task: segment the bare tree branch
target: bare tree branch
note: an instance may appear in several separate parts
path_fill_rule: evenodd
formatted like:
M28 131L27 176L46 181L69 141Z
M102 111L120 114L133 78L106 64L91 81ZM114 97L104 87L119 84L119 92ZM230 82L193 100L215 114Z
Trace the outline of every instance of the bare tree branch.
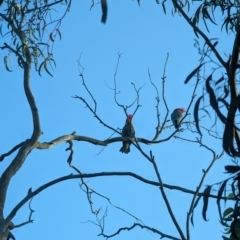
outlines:
M134 223L131 227L125 227L121 228L115 233L111 235L107 235L102 232L103 233L98 234L98 236L102 236L106 238L107 239L111 238L121 233L121 231L129 231L133 229L138 226L139 227L143 228L141 229L146 229L161 236L161 238L166 238L174 240L181 240L181 239L174 237L170 235L164 233L154 228L144 225L138 223Z
M32 215L35 211L31 208L31 203L32 199L30 199L29 204L29 208L30 212L28 221L26 221L20 224L14 225L9 229L11 229L18 228L30 223L32 223L35 221L33 220L32 219Z
M165 108L166 108L166 113L162 126L161 126L159 130L158 128L159 134L157 135L160 135L165 126L166 122L167 122L167 118L169 113L169 110L165 96L165 87L166 71L167 64L169 57L169 53L167 53L167 57L165 63L163 72L163 76L161 77L162 81L162 96Z
M103 172L99 173L79 174L72 174L58 178L43 185L34 191L32 191L16 205L8 215L5 220L6 222L10 222L23 205L35 196L44 190L60 182L72 179L85 178L90 178L106 176L130 176L139 180L147 184L148 184L159 187L160 183L146 179L142 177L141 176L131 172ZM187 193L191 194L195 194L197 192L195 191L194 191L179 187L180 186L175 186L162 183L163 187L165 187L172 190L176 190ZM215 195L210 195L209 197L217 199L219 197ZM198 196L203 196L203 193L198 193ZM223 200L227 198L222 198Z
M20 168L24 162L29 153L35 146L38 140L41 135L40 121L38 111L35 100L30 88L30 74L32 58L29 48L26 46L25 49L25 59L27 59L23 62L24 74L23 79L24 85L24 89L27 100L31 110L32 116L33 126L33 130L31 138L24 143L21 147L17 155L11 163L5 170L2 175L0 179L0 187L1 191L0 198L0 220L4 219L3 218L3 213L6 196L7 189L10 182L12 178ZM18 37L20 39L21 43L26 45L26 37L24 33L21 29L16 28L12 21L6 17L1 14L0 16L9 23L13 31ZM5 221L8 222L10 221Z
M1 155L0 156L0 162L4 160L4 158L10 155L22 146L25 142L26 141L24 141L20 143L15 146L9 151L8 152Z
M155 171L159 182L160 188L160 189L162 196L167 208L171 218L178 232L181 237L182 240L184 240L186 239L176 219L169 202L167 197L165 193L163 183L159 172L158 169L157 165L151 151L150 150L150 154L152 165L153 163L154 169Z
M198 196L201 188L206 177L206 176L215 162L217 160L221 158L224 152L223 152L219 155L216 154L215 151L206 145L202 143L202 139L198 139L198 141L201 147L203 147L209 151L213 154L213 158L210 164L206 170L204 170L203 175L198 186L196 191L191 202L189 210L187 214L186 225L187 239L190 239L190 218L193 213L193 211L197 196Z

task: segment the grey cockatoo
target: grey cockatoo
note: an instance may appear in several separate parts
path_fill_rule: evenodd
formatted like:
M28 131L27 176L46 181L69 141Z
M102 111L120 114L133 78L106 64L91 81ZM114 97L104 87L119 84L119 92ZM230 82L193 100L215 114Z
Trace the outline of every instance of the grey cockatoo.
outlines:
M133 115L129 114L127 117L125 124L125 125L122 130L122 137L128 137L133 138L135 134L135 132L134 128L132 124L132 121ZM131 142L125 141L123 141L123 145L121 149L120 148L120 152L125 153L126 153L126 154L130 152L130 148Z
M184 108L176 108L171 115L171 118L174 125L177 130L180 126L181 128L180 121L181 121L183 117L183 112L184 114L185 110Z

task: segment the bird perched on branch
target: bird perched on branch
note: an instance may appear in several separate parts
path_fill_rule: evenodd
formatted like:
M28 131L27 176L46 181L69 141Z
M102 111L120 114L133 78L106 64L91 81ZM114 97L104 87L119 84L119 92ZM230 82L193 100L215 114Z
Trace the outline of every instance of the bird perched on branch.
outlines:
M174 125L177 130L180 126L181 127L180 123L183 117L183 112L184 114L185 110L184 108L176 108L171 115L171 118Z
M134 128L132 124L132 121L133 115L129 114L127 117L125 125L122 130L122 137L128 137L133 138L135 134L135 132ZM126 153L126 154L130 152L130 148L131 142L123 141L123 145L121 149L120 148L120 152L125 153Z

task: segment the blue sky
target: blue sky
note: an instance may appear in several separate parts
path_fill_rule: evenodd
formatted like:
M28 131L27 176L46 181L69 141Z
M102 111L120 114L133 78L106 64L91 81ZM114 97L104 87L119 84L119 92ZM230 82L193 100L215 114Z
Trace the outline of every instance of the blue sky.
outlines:
M177 15L172 16L170 3L166 3L167 15L164 15L161 5L157 5L154 1L141 1L140 8L136 1L109 1L109 12L106 25L101 24L101 8L98 4L89 11L92 1L74 1L70 10L60 28L62 40L56 40L52 53L57 65L53 72L53 78L43 71L41 78L33 69L31 85L40 114L42 131L41 142L50 141L60 136L76 131L76 134L104 140L111 136L112 131L101 125L81 101L71 97L76 95L81 96L93 106L93 102L83 86L79 74L77 61L81 53L81 63L84 67L84 77L88 87L98 103L97 113L103 121L114 128L122 128L125 122L125 113L114 103L114 93L108 86L113 87L118 54L122 53L117 75L118 102L128 106L136 97L132 84L143 88L140 92L140 107L133 120L137 137L152 139L157 125L155 91L149 81L148 68L160 94L163 88L161 79L168 52L169 58L166 69L165 96L170 112L177 107L187 107L191 99L195 78L188 85L184 85L185 77L199 64L197 51L193 46L196 37L183 18ZM69 180L48 189L34 198L31 205L35 212L33 216L34 223L12 231L17 239L72 239L99 239L100 228L88 221L96 221L95 216L91 214L85 193L79 189L79 180ZM179 236L170 218L158 188L144 184L130 177L99 177L86 180L90 187L111 199L113 204L124 209L141 220L147 225L173 236ZM206 169L212 160L212 154L196 144L173 138L169 141L154 145L141 145L148 155L151 149L155 157L163 182L188 189L195 190L202 176L202 169ZM0 65L2 91L0 96L2 117L1 132L1 153L5 153L13 146L30 137L32 130L31 113L23 92L22 72L13 59L13 73L6 72L3 64ZM67 165L68 154L65 150L68 146L65 142L49 150L33 150L23 166L13 179L9 188L5 210L6 215L25 196L30 186L34 190L49 181L76 172ZM157 180L153 167L134 146L131 146L131 153L127 155L119 152L121 142L114 143L104 148L83 142L74 142L74 156L73 163L84 173L123 171L136 173L150 180ZM195 226L191 228L191 235L193 240L221 238L223 228L220 224L215 200L211 200L208 213L209 222L205 222L201 217L202 203L200 203L194 214ZM130 227L136 220L123 212L111 207L106 200L93 196L95 210L101 207L100 216L108 209L105 227L105 234L113 234L121 227ZM167 195L179 223L185 233L186 216L192 196L175 190L166 190ZM223 167L232 161L225 153L222 158L215 163L204 183L204 187L227 178ZM231 51L234 35L219 32L219 28L213 28L209 37L219 37L219 53L228 55ZM117 235L114 239L159 239L159 235L137 228ZM204 132L203 142L215 150L217 154L221 154L221 141L211 138ZM27 204L15 217L14 223L18 224L27 220L29 212ZM183 138L194 140L199 136L190 132L183 126L185 130L177 135ZM205 118L201 124L210 128L214 122L214 113L211 119ZM14 154L2 161L1 173L12 160ZM164 139L174 131L174 127L164 130L159 139ZM166 113L162 98L159 106L162 122ZM193 121L193 107L192 107L186 121ZM196 99L201 95L203 86L199 86ZM214 130L222 132L223 128L219 123ZM7 52L0 51L0 57L3 59ZM135 106L129 110L130 114L135 110ZM1 43L10 39L6 37ZM193 2L197 6L199 2Z

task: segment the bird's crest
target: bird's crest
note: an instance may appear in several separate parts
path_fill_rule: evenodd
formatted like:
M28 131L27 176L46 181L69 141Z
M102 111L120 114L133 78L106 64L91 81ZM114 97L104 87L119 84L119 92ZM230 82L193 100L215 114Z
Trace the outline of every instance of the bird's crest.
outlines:
M178 111L182 113L187 111L183 108L178 108Z
M132 122L133 115L132 114L128 114L127 119L128 117L129 122Z

